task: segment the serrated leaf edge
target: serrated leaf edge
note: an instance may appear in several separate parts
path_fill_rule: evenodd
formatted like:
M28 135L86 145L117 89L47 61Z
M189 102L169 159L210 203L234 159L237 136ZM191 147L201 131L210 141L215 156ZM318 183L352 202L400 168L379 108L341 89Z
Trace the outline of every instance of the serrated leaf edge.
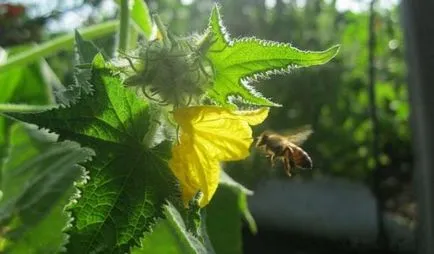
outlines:
M257 43L261 46L268 47L283 47L281 48L289 47L296 51L306 53L324 53L333 49L336 48L336 49L333 55L328 57L328 59L319 64L314 64L309 66L325 64L334 58L338 53L340 48L339 44L322 51L301 50L293 46L289 43L279 42L269 40L259 39L253 36L247 37L243 37L239 39L231 39L228 31L223 22L222 14L220 13L221 5L216 2L213 7L209 21L208 30L214 33L214 31L218 30L217 38L222 40L226 47L232 47L239 43ZM258 104L244 98L237 93L228 93L224 102L230 105L234 105L236 101L238 101L244 104L251 104L259 106L271 106L280 107L283 105L276 103L265 97L259 92L254 89L250 84L261 81L271 79L272 76L289 74L293 69L307 67L295 64L291 64L281 68L272 68L249 75L240 78L239 82L252 96L269 101L269 105ZM217 21L218 27L213 27L214 21Z
M223 16L220 11L221 7L220 3L215 3L211 12L211 17L210 15L208 29L212 32L213 32L213 28L212 24L214 23L213 20L215 17L217 20L218 26L219 24L218 31L220 32L217 36L221 39L223 39L223 42L228 45L232 45L232 41L230 38L230 34L223 23Z

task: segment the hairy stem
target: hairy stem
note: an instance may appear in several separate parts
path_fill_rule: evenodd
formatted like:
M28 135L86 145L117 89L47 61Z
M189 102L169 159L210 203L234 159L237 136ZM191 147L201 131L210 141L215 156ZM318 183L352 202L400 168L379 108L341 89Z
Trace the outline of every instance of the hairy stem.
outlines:
M52 105L38 105L18 104L9 104L5 103L7 104L0 104L0 113L3 112L17 112L21 113L26 112L38 112L48 110L54 108L54 106Z
M26 65L39 59L53 54L60 50L71 49L73 45L74 41L74 33L68 33L70 34L63 35L39 45L29 50L27 50L19 54L12 56L4 65L0 65L0 72L6 71L14 67ZM96 39L115 32L118 26L117 21L109 21L101 24L96 25L88 27L83 29L79 29L80 34L86 39Z
M129 23L129 11L128 0L121 0L120 8L121 6L120 15L120 29L119 34L118 47L119 51L124 52L127 50L129 43L129 28L130 30Z

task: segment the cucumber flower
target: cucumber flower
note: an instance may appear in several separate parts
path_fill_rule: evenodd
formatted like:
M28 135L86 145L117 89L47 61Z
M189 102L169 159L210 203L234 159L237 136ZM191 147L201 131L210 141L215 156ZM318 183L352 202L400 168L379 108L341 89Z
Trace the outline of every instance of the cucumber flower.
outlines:
M258 110L244 111L233 111L224 108L213 106L195 106L178 108L174 111L173 115L180 128L178 143L173 146L172 151L172 157L168 164L170 168L179 181L182 192L182 198L186 206L199 190L203 194L199 202L199 206L203 207L209 203L217 188L219 181L221 168L219 162L241 160L249 156L249 148L253 141L252 132L250 125L257 125L263 122L268 115L268 108L263 108Z

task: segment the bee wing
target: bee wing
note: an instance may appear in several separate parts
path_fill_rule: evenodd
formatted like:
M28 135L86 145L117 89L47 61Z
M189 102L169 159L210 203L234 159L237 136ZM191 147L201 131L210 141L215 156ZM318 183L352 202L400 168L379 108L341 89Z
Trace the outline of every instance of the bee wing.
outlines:
M288 141L297 145L300 145L305 142L308 138L313 132L313 131L310 125L306 125L301 127L290 131L285 133L287 135L285 135Z

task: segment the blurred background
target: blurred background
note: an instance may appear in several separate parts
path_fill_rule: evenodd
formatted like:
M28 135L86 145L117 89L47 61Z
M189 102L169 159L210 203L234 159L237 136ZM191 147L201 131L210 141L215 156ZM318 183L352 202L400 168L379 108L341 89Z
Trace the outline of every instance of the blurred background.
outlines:
M404 51L399 1L328 0L221 0L221 7L225 25L233 38L255 35L259 38L290 43L300 49L323 50L335 44L341 44L341 51L335 59L323 66L294 70L291 75L279 76L255 84L256 89L284 106L272 110L266 122L255 130L256 135L267 129L284 132L308 124L312 126L314 133L302 147L313 157L314 169L310 171L296 170L292 178L288 178L279 163L273 169L266 158L254 150L248 160L226 165L226 170L233 178L256 192L249 200L250 209L258 224L259 233L253 236L246 227L244 231L244 253L415 253L414 227L416 207L412 181L413 161ZM117 7L112 0L37 0L0 1L0 47L13 48L19 52L20 46L43 42L74 29L116 18ZM160 0L147 2L150 9L159 13L172 31L180 35L204 31L214 0ZM48 69L37 64L21 70L18 82L22 82L22 88L30 85L27 80L68 84L72 83L72 51L66 50L47 58ZM113 52L115 35L94 42L106 52ZM16 102L30 102L32 97L18 97Z

